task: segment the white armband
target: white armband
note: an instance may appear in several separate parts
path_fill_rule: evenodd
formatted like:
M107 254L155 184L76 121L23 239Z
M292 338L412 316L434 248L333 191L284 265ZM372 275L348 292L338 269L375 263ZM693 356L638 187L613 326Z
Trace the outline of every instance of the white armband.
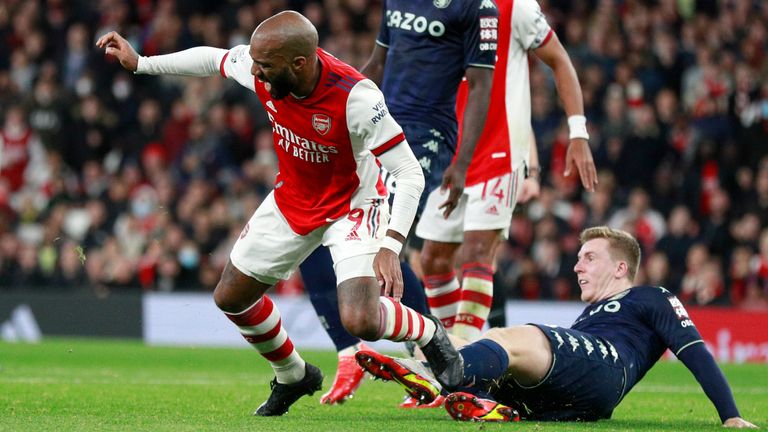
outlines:
M589 137L586 126L586 117L582 115L573 115L568 117L569 135L569 139L581 138L587 140L589 139Z
M403 245L400 241L390 236L385 236L381 242L381 247L388 249L394 252L398 257L402 249Z

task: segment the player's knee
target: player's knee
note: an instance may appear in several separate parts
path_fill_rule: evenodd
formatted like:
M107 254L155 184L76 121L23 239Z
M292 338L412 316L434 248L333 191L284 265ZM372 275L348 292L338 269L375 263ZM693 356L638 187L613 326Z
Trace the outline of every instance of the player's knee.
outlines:
M232 286L227 286L220 281L215 290L213 295L215 303L220 310L229 313L238 313L244 311L256 302L260 297L253 298L249 296L247 299L235 295L235 290Z
M449 273L453 267L452 257L441 252L440 250L432 248L426 248L422 250L420 263L423 270L427 275Z
M481 263L490 265L493 262L492 249L489 245L483 242L475 241L464 242L461 254L462 262L467 263Z
M362 308L357 308L341 307L340 314L342 324L347 331L351 334L362 339L371 341L377 339L379 328L379 319L378 314L372 314Z
M493 328L484 334L482 338L492 340L501 346L509 354L510 360L521 357L534 348L531 343L535 340L535 335L530 333L539 331L531 326L513 326L515 327L497 328Z
M233 266L228 265L225 269L213 293L213 298L216 305L220 310L230 313L238 313L247 309L259 300L268 286L260 283L254 279L248 278L236 271Z
M236 312L236 302L233 302L232 296L228 295L229 289L224 285L222 281L219 281L214 291L213 295L214 301L217 307L221 310L225 312Z

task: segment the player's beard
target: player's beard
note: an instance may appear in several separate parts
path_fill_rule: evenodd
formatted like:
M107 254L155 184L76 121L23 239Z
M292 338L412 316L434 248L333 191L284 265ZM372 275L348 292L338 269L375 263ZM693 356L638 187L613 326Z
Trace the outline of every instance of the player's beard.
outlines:
M286 68L269 80L270 87L269 92L272 97L277 100L282 99L289 95L293 89L297 86L298 78L287 68Z

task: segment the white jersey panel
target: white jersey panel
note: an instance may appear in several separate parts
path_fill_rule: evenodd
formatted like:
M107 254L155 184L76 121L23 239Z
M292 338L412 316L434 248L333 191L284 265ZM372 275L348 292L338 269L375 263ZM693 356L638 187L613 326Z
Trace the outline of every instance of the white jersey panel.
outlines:
M515 0L513 5L512 18L512 29L515 40L526 50L536 49L541 46L548 36L551 29L538 3L534 0Z
M366 79L360 81L351 89L347 102L346 113L347 121L353 153L358 165L357 172L360 182L360 188L353 197L352 208L357 207L368 199L380 196L380 192L375 189L378 182L379 168L372 151L396 137L402 134L402 129L388 112L383 95L372 81Z
M360 81L352 88L347 103L347 120L350 136L353 140L353 148L359 144L354 141L359 141L367 150L374 151L380 146L385 144L403 132L400 126L389 113L383 94L371 80L365 79Z
M539 47L550 34L551 30L536 0L514 0L512 15L512 37L507 55L505 107L508 121L512 159L512 169L516 170L528 162L532 137L531 118L531 104L528 51Z
M249 53L249 46L245 45L238 45L223 54L218 60L220 67L220 71L224 77L232 79L236 81L243 86L255 92L255 78L251 73L253 61Z

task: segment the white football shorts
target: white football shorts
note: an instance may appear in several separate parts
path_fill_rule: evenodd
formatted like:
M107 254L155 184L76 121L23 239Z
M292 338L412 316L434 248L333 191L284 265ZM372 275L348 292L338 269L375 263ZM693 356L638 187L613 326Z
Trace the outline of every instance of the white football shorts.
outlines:
M456 208L446 220L443 215L443 210L438 207L448 199L448 190L442 191L438 188L431 191L427 199L424 211L416 227L416 235L422 239L448 243L463 243L464 231L480 231L501 230L501 235L504 239L508 238L510 225L520 185L524 178L524 168L520 168L512 172L465 188Z
M230 260L239 271L264 283L272 285L281 280L288 279L296 268L302 262L321 244L329 247L332 257L338 284L350 278L367 276L375 277L372 264L375 254L380 250L380 241L386 233L389 216L389 208L385 199L374 200L362 207L354 209L346 216L319 228L304 236L295 233L291 228L277 206L272 192L265 199L248 222L234 245L230 254Z

